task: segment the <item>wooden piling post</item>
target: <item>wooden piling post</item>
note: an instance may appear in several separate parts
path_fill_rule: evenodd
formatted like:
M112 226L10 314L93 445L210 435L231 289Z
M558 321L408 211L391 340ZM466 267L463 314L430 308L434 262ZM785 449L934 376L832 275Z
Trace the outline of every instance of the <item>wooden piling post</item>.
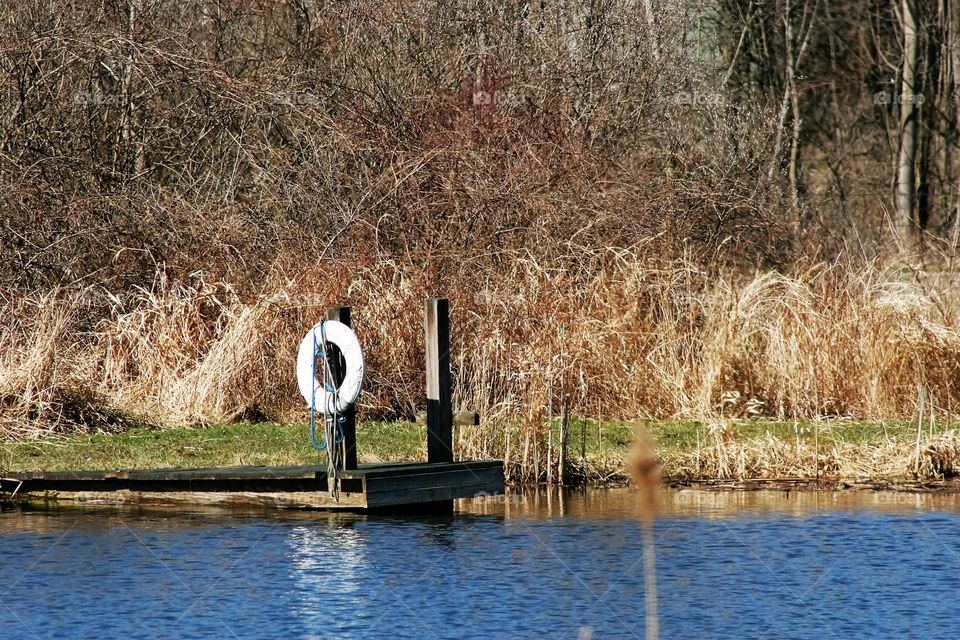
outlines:
M449 304L446 298L430 298L425 301L425 317L424 321L426 357L427 415L427 455L429 463L453 462L453 438L449 338Z
M342 425L344 456L344 469L351 470L357 469L358 463L356 445L356 418L355 407L351 406L343 415L344 421ZM330 348L333 356L332 363L333 373L336 379L335 383L338 387L343 381L345 374L346 366L342 355L337 347L331 344ZM326 309L326 319L339 321L349 327L351 326L351 307L331 306Z

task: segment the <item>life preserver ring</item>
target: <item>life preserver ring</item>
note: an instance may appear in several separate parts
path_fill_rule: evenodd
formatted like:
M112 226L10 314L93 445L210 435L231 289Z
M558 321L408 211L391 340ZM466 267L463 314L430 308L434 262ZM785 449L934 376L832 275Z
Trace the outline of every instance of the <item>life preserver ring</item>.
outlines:
M342 413L355 403L359 394L364 374L364 361L361 346L354 332L343 323L333 320L324 320L314 326L306 335L300 345L297 361L297 377L299 389L308 405L327 414ZM346 372L342 384L335 390L327 389L324 383L322 370L316 370L315 360L322 350L324 342L338 347L344 359Z

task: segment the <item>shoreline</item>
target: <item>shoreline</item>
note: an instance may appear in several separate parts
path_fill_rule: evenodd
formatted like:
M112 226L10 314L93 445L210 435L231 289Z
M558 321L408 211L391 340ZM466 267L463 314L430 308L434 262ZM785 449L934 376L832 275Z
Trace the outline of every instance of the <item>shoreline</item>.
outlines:
M786 492L797 491L858 491L914 493L927 493L960 494L960 478L953 478L938 480L880 479L845 480L841 479L789 479L709 479L672 481L664 480L664 486L675 489L686 489L718 491L758 491L781 490Z
M55 492L22 494L13 498L0 494L0 509L17 510L21 507L40 508L101 506L106 507L130 507L150 509L192 509L241 510L364 514L350 505L334 508L313 503L309 494L259 494L243 492L202 493L188 492L157 493L122 490L111 492ZM807 496L820 493L839 495L876 495L893 494L905 496L960 496L960 479L916 482L882 481L849 482L836 480L764 479L760 480L735 480L664 481L657 492L672 492L676 496L685 496L691 492L705 496L783 494L787 499L792 495ZM511 504L529 499L531 492L543 495L559 491L570 498L588 490L598 491L624 489L627 485L582 485L576 486L514 485L508 487L506 495L478 497L496 503Z
M917 435L916 427L908 424L847 422L793 423L730 420L715 424L691 422L595 423L589 420L571 420L571 440L578 445L567 452L563 487L613 487L627 484L633 434L644 429L656 443L663 486L721 491L769 489L791 491L824 490L859 490L940 493L960 492L960 480L952 462L960 459L960 433L950 424ZM160 468L223 467L245 465L325 464L325 457L310 446L303 424L238 423L195 428L136 428L117 433L77 434L17 442L0 442L0 472L71 471ZM358 448L361 463L424 461L424 426L412 422L363 422L358 428ZM505 474L510 487L546 486L545 460L526 462L507 452L480 450L473 445L490 426L458 428L455 440L458 459L505 459ZM553 486L559 486L555 465L551 470ZM529 472L540 465L539 478Z

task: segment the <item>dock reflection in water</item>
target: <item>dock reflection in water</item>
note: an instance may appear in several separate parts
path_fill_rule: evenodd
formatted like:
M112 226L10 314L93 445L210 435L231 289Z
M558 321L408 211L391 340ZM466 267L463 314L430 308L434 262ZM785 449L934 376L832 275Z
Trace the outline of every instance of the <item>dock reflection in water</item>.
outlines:
M621 638L644 637L644 582L637 495L625 489L568 493L531 491L461 503L455 517L434 519L268 511L152 511L98 507L0 512L0 626L5 638L200 637L366 637ZM956 495L867 492L735 492L662 490L655 531L662 638L950 637L960 632L960 506Z

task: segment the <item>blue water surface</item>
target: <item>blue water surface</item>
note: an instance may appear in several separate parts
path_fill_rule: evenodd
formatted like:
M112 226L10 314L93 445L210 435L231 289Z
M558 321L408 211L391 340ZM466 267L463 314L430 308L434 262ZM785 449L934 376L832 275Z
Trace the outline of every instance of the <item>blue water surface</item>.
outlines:
M600 510L595 514L587 503L573 513L541 509L468 509L450 518L403 518L311 513L157 512L99 507L0 512L0 627L4 638L640 638L646 637L643 522L626 511ZM955 512L919 509L889 511L865 508L795 512L741 510L714 515L664 514L655 521L656 598L661 638L944 638L960 636L960 519Z

